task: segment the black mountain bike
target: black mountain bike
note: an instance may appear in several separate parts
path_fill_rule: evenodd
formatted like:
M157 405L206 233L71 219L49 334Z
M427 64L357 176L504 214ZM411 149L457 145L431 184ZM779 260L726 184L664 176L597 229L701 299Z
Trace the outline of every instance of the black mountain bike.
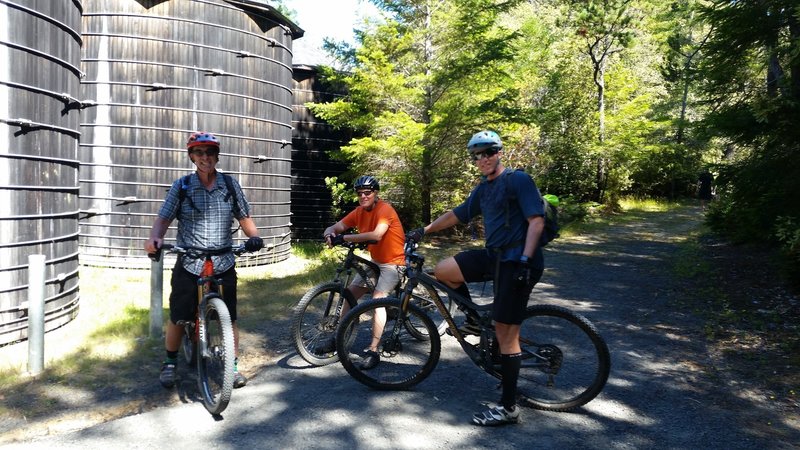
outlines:
M198 377L198 388L201 394L205 408L214 416L223 412L229 403L233 387L235 350L233 328L229 312L223 300L224 294L221 279L214 277L214 269L211 256L225 254L231 251L237 256L246 252L244 244L216 249L208 249L192 247L181 247L168 244L164 244L155 254L150 254L151 259L158 261L162 252L181 254L204 260L203 269L198 279L198 305L196 318L191 321L179 321L177 325L183 326L185 331L182 340L182 349L187 363L196 365Z
M441 344L436 325L426 312L410 301L410 293L420 285L433 294L430 298L448 325L447 332L456 338L464 351L473 362L489 374L500 379L499 351L491 318L492 304L480 305L464 298L450 288L423 271L424 257L416 253L417 244L409 239L405 244L407 282L399 297L382 299L359 305L346 315L338 329L337 348L343 366L352 377L371 388L384 390L410 388L429 376L438 362ZM610 369L610 357L608 347L591 322L584 317L559 306L537 304L528 307L521 329L520 341L523 357L518 384L519 401L521 405L552 411L568 411L587 403L597 396L606 384ZM370 318L376 308L387 308L389 319L385 325L379 350L381 361L376 367L366 370L361 368L362 357L373 336ZM453 317L453 306L465 314L468 323L478 324L477 329L457 326ZM409 332L409 328L427 329L430 339L421 339ZM439 295L439 291L445 294L448 306Z
M379 273L379 267L374 263L356 254L357 249L365 249L367 245L376 243L376 241L356 243L346 241L339 245L348 250L333 279L319 284L307 291L293 309L292 326L291 331L297 353L306 361L315 366L322 366L337 362L338 358L335 346L328 345L336 335L336 330L340 322L345 302L352 308L358 303L347 288L357 272L366 282L369 292L373 292L375 287L369 275L375 273ZM412 302L436 317L436 307L430 298L436 292L428 292L424 285L412 291ZM409 332L422 339L427 339L427 329L410 328ZM443 333L448 325L440 318L437 333ZM394 296L398 297L405 276L401 273L401 281L395 289Z

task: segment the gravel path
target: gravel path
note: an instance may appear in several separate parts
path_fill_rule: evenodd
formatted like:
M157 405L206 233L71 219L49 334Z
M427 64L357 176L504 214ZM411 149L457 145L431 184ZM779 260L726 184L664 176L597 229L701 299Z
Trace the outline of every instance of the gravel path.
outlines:
M265 328L264 341L278 349L279 355L256 374L246 388L236 391L223 419L215 421L190 392L193 381L187 373L181 403L70 432L9 444L6 448L78 448L82 449L133 448L193 448L200 444L210 448L392 448L403 449L464 448L524 449L535 448L637 449L646 448L671 449L700 448L750 449L755 448L790 449L800 442L800 416L797 409L780 408L741 381L732 378L724 363L706 343L704 323L686 304L699 304L683 280L675 280L672 266L680 255L678 244L700 225L701 214L696 208L684 208L675 213L646 213L589 236L559 239L546 248L547 271L532 297L538 301L551 302L579 311L595 323L611 349L612 369L608 384L599 397L574 413L554 413L525 409L520 425L487 430L469 425L469 417L485 401L497 401L496 381L471 364L452 338L444 338L442 358L432 376L408 392L374 392L349 378L340 365L311 369L290 350L287 323L273 323Z

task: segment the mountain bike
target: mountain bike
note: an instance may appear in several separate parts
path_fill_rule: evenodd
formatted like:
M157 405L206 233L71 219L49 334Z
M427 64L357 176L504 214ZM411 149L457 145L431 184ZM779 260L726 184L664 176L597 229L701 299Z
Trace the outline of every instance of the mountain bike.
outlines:
M198 388L201 394L205 408L214 416L223 412L229 403L234 383L234 367L235 353L234 334L230 314L223 300L224 296L222 281L214 276L212 256L225 254L231 251L238 256L246 252L244 244L214 249L176 246L164 243L157 253L148 255L157 262L163 252L174 253L204 260L203 268L198 280L198 307L195 319L188 321L178 321L177 325L185 327L181 346L187 364L196 365L198 377Z
M447 324L447 333L453 336L470 359L491 376L501 379L500 356L491 317L492 304L481 305L465 298L423 270L424 257L416 253L417 243L408 239L405 245L407 282L398 298L385 298L356 306L343 319L337 334L337 349L342 365L353 378L372 388L381 390L406 389L414 386L430 375L438 362L441 349L441 341L435 324L425 311L410 301L412 292L421 285L434 294L429 297ZM519 404L543 410L568 411L588 403L601 392L609 376L610 358L608 347L593 324L586 318L563 307L543 304L527 306L526 317L522 323L520 340L523 356L518 383ZM370 318L376 308L385 308L390 312L381 339L379 348L380 364L368 370L362 369L362 357L373 336ZM457 326L450 306L446 305L439 293L467 319L464 323L478 326ZM410 322L417 329L427 329L430 339L421 340L408 331Z
M378 241L358 243L344 241L340 246L348 250L337 269L333 279L319 284L307 291L293 309L292 326L291 331L297 353L307 362L316 366L328 365L339 361L334 342L335 334L340 321L345 303L352 309L358 303L347 288L357 273L366 281L369 292L373 292L375 287L370 274L380 273L378 265L357 254L355 250L363 250L370 244L374 244ZM436 308L429 296L436 294L427 291L424 285L412 291L411 301L436 317ZM409 323L409 331L419 339L427 339L427 329L413 328L413 324ZM395 287L394 296L398 296L405 277L403 273L399 284ZM446 328L446 324L442 318L437 333L443 333Z

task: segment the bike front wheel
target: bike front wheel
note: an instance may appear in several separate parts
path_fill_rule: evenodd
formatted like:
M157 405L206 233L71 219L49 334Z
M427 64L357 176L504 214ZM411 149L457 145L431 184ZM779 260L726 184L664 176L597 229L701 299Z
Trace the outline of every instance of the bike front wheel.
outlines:
M203 332L206 344L205 350L198 345L197 363L198 373L198 386L202 396L204 405L211 414L220 414L227 406L230 400L234 381L234 362L235 356L233 328L229 312L222 299L216 296L207 298L205 310L200 312L204 315L205 325Z
M292 333L296 351L304 360L315 366L327 365L338 361L335 345L335 334L340 321L340 311L344 304L356 305L352 295L341 283L327 282L316 286L307 292L294 308L292 322Z
M361 303L347 314L339 327L337 334L337 349L342 364L349 374L358 381L374 389L387 390L407 389L424 380L435 368L440 356L440 338L435 324L422 309L410 303L406 312L402 312L400 300L391 297ZM381 336L378 352L380 359L375 367L366 367L367 355L373 336ZM384 308L386 320L381 329L381 324L373 322L373 317ZM420 339L408 330L423 330L428 339Z
M606 384L610 370L610 357L608 347L591 322L584 317L561 307L549 305L528 306L526 318L521 326L520 342L523 356L518 382L518 392L520 404L543 410L556 411L569 411L587 403L596 397Z

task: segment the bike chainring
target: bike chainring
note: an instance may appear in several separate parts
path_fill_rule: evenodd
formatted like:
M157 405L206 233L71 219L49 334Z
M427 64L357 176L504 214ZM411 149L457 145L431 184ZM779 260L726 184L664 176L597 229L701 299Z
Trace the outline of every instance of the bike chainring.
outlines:
M537 356L547 361L548 365L541 369L545 373L554 375L558 373L563 362L563 352L556 346L547 344L540 347L536 353Z

